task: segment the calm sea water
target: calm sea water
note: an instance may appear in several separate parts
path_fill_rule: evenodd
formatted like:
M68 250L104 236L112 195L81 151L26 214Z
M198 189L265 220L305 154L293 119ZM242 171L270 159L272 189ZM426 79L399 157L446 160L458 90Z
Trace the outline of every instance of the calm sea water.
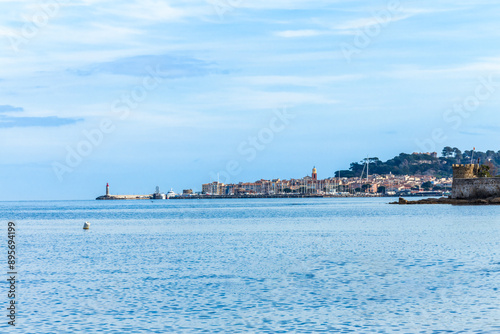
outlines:
M163 201L114 202L110 201L0 202L0 214L5 241L7 220L16 220L18 251L18 333L322 333L500 333L500 206L387 206L388 199L359 199L286 199ZM0 298L3 311L0 332L15 332L6 325L7 286L5 280ZM91 221L91 229L85 232L82 228L84 221ZM6 249L3 269L6 277Z

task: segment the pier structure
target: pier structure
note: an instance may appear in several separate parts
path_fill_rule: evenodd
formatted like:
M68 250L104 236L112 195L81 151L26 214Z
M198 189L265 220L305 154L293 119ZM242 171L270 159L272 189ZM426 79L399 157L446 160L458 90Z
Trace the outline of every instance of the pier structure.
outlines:
M95 199L98 200L136 200L153 199L155 195L156 194L146 195L110 195L109 184L108 182L106 185L106 195L100 196Z

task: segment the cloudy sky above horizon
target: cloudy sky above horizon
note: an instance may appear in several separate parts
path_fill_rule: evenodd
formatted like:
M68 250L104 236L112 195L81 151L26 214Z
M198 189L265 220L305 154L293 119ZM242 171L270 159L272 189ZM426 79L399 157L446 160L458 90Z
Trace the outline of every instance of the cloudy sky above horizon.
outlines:
M0 172L0 200L59 199L92 199L103 193L106 182L111 184L112 193L151 193L158 184L163 191L201 190L201 185L220 176L222 181L236 182L276 178L298 178L307 175L315 165L323 179L369 155L385 160L403 152L440 150L445 146L500 150L496 141L500 122L500 23L497 16L500 5L494 1L356 1L258 0L108 1L104 0L60 1L0 1ZM290 117L284 120L276 116L284 113Z

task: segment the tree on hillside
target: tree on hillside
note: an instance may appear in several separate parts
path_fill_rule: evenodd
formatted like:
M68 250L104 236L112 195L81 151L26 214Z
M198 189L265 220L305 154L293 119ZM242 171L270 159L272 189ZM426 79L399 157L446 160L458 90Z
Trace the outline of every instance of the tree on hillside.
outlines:
M372 158L368 158L368 162L371 164L373 164L377 165L382 163L378 157L374 157ZM366 159L365 160L366 162Z
M490 166L490 173L496 175L498 170L500 170L500 151L496 152L491 150L484 152L468 150L462 151L455 147L446 146L442 151L442 157L435 158L427 154L410 154L402 153L395 157L384 162L375 157L367 159L370 163L369 172L373 174L385 175L391 173L395 175L424 175L440 177L452 177L452 165L462 163L462 164L477 163L478 157L482 163ZM356 177L360 177L362 172L366 167L365 165L367 158L359 162L351 163L349 170L340 170L340 176L349 178ZM335 177L339 176L339 172L335 172Z
M342 170L340 171L336 171L335 173L335 177L338 178L339 176L343 178L346 177L346 178L350 178L355 177L355 173L351 170Z
M444 147L446 148L443 148L442 152L442 156L446 158L453 156L454 151L452 150L454 149L448 146Z
M461 150L459 150L459 149L455 147L454 149L453 147L453 151L455 159L457 163L460 163L463 158L463 156Z

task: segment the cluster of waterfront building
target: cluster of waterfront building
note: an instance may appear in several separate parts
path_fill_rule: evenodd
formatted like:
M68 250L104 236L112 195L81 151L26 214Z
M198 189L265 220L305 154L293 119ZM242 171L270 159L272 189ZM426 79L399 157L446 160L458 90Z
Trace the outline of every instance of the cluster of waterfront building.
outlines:
M363 196L427 195L432 195L421 186L425 183L431 184L433 189L441 189L433 195L442 195L451 190L453 183L453 178L438 178L431 176L413 176L407 175L397 176L392 174L386 175L371 175L366 177L340 178L332 177L325 179L318 179L317 169L313 168L311 176L307 176L300 179L283 180L279 179L267 180L263 179L255 182L241 182L237 184L225 184L218 181L202 185L202 192L195 192L191 189L185 190L181 194L177 194L172 190L165 194L157 187L155 193L144 195L110 195L109 184L106 185L106 195L97 197L96 200L133 200L156 199L170 199L220 197L250 197L254 196L277 197L304 197Z
M413 176L407 175L397 176L392 174L386 175L373 175L362 178L358 177L350 178L337 178L333 177L325 179L318 179L317 169L314 168L311 176L307 176L300 179L280 180L282 179L262 180L250 183L241 182L237 184L225 184L218 181L202 185L202 191L201 195L222 196L255 195L280 195L293 194L316 195L352 195L356 194L377 195L375 194L394 195L404 193L411 193L416 194L423 191L422 184L430 182L434 188L438 188L444 191L451 190L453 178L438 178L431 176Z

